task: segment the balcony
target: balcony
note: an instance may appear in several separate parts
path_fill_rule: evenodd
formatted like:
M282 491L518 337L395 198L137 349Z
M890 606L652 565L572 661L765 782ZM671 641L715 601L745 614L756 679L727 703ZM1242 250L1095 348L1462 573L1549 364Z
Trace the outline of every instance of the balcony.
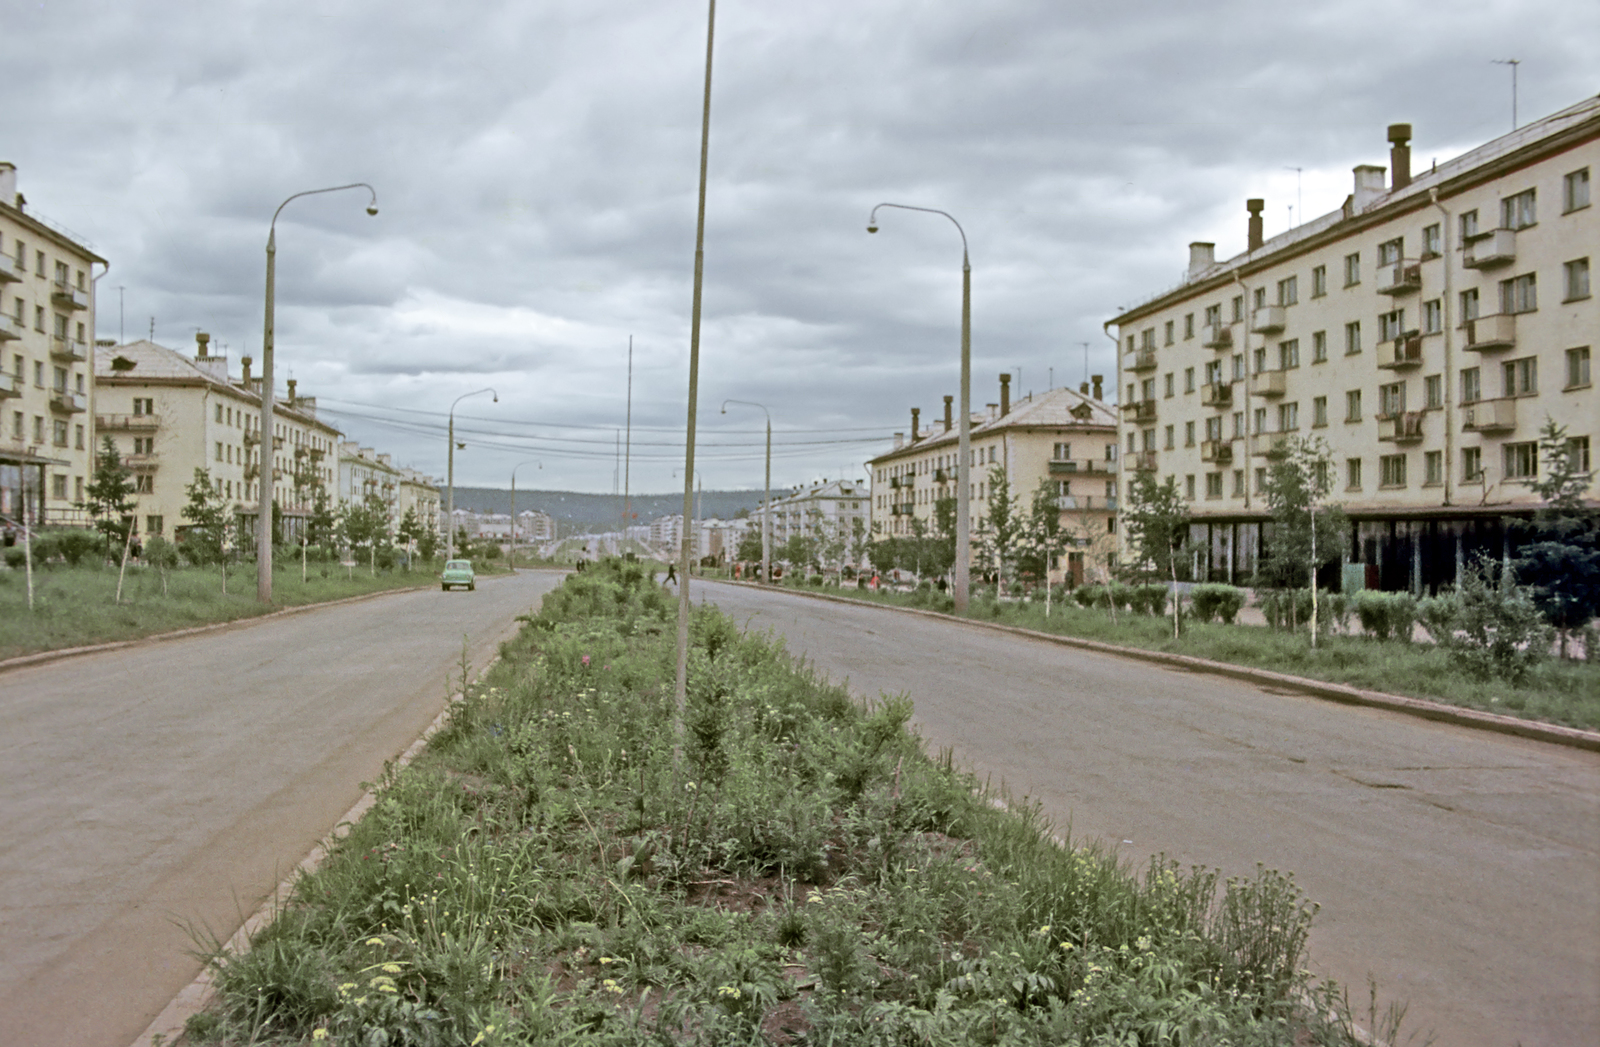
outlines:
M1419 291L1422 283L1420 262L1402 261L1396 264L1381 267L1378 272L1378 280L1376 289L1379 293L1392 296L1406 295Z
M65 413L77 413L85 411L87 407L88 398L86 394L61 390L57 390L51 394L50 409Z
M1499 398L1480 401L1462 407L1464 421L1463 430L1477 432L1505 432L1513 430L1516 426L1516 398Z
M1261 397L1274 398L1284 396L1286 389L1285 373L1281 370L1269 370L1257 372L1249 376L1249 389L1251 395Z
M1202 338L1202 346L1209 349L1222 350L1231 349L1233 343L1230 325L1218 324L1207 324L1203 329Z
M1153 398L1128 402L1122 405L1122 410L1132 421L1139 422L1154 420L1156 416L1156 402Z
M1113 471L1116 463L1100 459L1072 460L1053 459L1048 464L1048 471L1050 476L1094 474L1105 475Z
M1129 456L1129 463L1134 471L1154 472L1157 467L1157 452L1152 450L1136 452Z
M1208 383L1201 387L1202 405L1210 407L1229 407L1232 403L1232 384Z
M1201 442L1201 457L1203 461L1224 464L1232 461L1233 457L1232 441L1220 440L1206 440Z
M66 283L57 282L52 287L51 297L54 305L71 310L84 310L88 308L89 298L87 291L77 289Z
M159 454L153 453L131 454L123 457L123 464L129 469L135 472L154 472L159 465Z
M1056 497L1056 507L1060 510L1068 510L1081 511L1096 510L1106 512L1114 512L1116 508L1116 499L1112 497L1085 495L1064 495Z
M10 374L0 373L0 399L11 397L21 396L21 384L15 376Z
M61 335L52 336L50 354L53 359L60 362L79 363L86 362L88 358L88 348L87 343L69 338Z
M15 260L8 255L0 255L0 283L18 282L23 278L16 270Z
M1416 443L1423 439L1422 424L1423 412L1405 412L1397 414L1379 417L1379 440L1398 443Z
M1465 349L1477 352L1495 352L1514 348L1516 344L1515 329L1515 314L1496 314L1465 321L1466 339Z
M1289 434L1258 434L1252 454L1258 457L1265 457L1286 449L1288 444Z
M1516 260L1515 231L1507 229L1497 229L1465 245L1463 251L1463 267L1475 269L1488 269L1510 264Z
M1136 351L1131 357L1126 369L1135 372L1151 371L1157 369L1158 363L1155 348L1144 348Z
M1418 332L1409 332L1394 340L1379 343L1377 367L1393 370L1407 370L1418 367L1422 364L1422 338Z
M160 427L159 415L151 414L131 415L127 414L96 415L96 429L110 431L152 431Z
M955 482L955 474L954 470L936 469L933 475L933 479L935 483L943 484Z
M11 316L0 314L0 341L20 339L23 335L23 324Z
M255 446L260 442L259 437L259 430L244 433L242 438L244 445L248 447ZM273 439L273 450L281 450L284 442L282 437L275 436Z
M1283 330L1286 325L1286 309L1282 306L1266 306L1253 311L1251 317L1250 332L1255 333L1273 333Z

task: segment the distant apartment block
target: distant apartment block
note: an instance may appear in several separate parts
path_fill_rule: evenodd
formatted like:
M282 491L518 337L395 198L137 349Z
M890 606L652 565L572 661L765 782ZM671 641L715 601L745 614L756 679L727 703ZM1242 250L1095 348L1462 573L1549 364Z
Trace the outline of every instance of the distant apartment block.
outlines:
M94 426L94 369L95 263L106 268L107 262L71 234L27 210L25 197L17 191L16 167L0 161L0 525L9 529L26 516L30 524L82 523L84 490L93 472Z
M1262 200L1249 200L1246 252L1219 263L1210 243L1192 243L1185 282L1116 317L1124 467L1175 478L1193 510L1196 577L1247 582L1271 533L1262 493L1271 448L1290 436L1321 437L1333 451L1332 499L1342 503L1352 522L1342 555L1354 584L1419 592L1452 583L1463 560L1478 550L1501 553L1504 517L1532 512L1538 500L1530 485L1540 475L1539 432L1548 418L1567 428L1569 453L1587 470L1600 409L1592 381L1592 357L1600 326L1590 275L1600 236L1591 185L1600 163L1600 98L1591 98L1421 173L1412 174L1409 124L1389 127L1390 167L1356 166L1352 193L1341 208L1268 240L1262 235Z
M1077 546L1052 568L1052 582L1094 580L1112 564L1118 489L1117 419L1111 407L1104 403L1100 376L1079 389L1057 388L1012 404L1009 375L1000 375L1000 399L972 417L970 477L971 523L974 534L985 524L993 469L1001 469L1022 512L1026 513L1041 482L1050 483L1064 530ZM919 410L912 410L910 438L897 433L895 449L868 462L872 473L871 528L874 535L913 535L919 526L935 533L935 508L941 499L956 498L959 451L952 397L946 395L943 424L936 429L922 430Z

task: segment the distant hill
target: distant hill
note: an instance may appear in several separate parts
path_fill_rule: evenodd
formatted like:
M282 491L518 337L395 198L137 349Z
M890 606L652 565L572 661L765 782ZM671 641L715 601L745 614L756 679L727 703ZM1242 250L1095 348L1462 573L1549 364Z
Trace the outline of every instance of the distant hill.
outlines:
M547 513L562 524L562 530L604 532L617 530L623 513L621 496L568 491L525 490L519 487L516 493L517 512L533 509ZM708 490L697 496L704 517L731 518L741 510L751 511L758 507L763 495L761 490ZM459 486L455 487L455 507L483 513L508 513L511 509L510 489ZM632 494L630 501L636 524L646 524L657 518L681 513L682 492L670 494ZM441 489L441 508L446 500ZM774 490L776 496L787 492Z

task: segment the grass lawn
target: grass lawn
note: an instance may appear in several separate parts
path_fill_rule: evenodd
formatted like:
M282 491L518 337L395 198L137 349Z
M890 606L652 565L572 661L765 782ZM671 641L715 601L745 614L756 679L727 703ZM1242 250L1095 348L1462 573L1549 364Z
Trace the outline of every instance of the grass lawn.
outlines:
M218 997L188 1024L190 1042L229 1044L934 1044L1356 1044L1348 1007L1334 987L1308 984L1303 953L1314 910L1287 875L1261 868L1237 880L1159 860L1133 871L1102 851L1059 843L1033 808L1009 809L944 755L931 758L906 726L913 709L905 698L863 707L798 664L768 638L744 633L712 606L693 612L688 704L676 729L672 598L638 567L609 565L568 577L410 767L384 778L377 803L293 894L244 955L212 954Z
M226 595L222 594L222 568L184 568L168 573L164 584L159 571L131 565L123 582L122 603L115 603L118 573L115 567L54 565L34 571L34 611L29 612L24 572L0 569L0 619L7 623L0 637L0 658L48 650L143 637L184 628L251 617L282 607L323 602L366 593L436 584L437 566L417 565L412 571L372 572L361 566L309 563L307 580L302 584L298 558L275 558L272 608L256 602L256 571L254 563L234 564L228 570ZM504 568L479 566L480 574Z
M1072 602L1055 602L1047 619L1042 602L997 602L975 596L968 617L1064 635L1266 669L1388 693L1436 700L1460 706L1593 730L1600 730L1600 664L1547 659L1522 683L1474 676L1446 651L1427 643L1384 642L1362 635L1324 636L1314 651L1305 632L1292 634L1254 625L1184 622L1184 636L1174 640L1171 619L1120 611L1115 621L1102 609L1085 609ZM950 599L935 593L896 593L845 588L822 590L854 599L950 612Z

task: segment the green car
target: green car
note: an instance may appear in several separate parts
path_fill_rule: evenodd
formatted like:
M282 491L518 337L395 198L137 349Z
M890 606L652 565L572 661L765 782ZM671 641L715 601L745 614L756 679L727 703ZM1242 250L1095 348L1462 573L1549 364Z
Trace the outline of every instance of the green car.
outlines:
M448 591L455 586L462 586L470 591L475 590L475 574L470 560L455 559L447 561L440 576L442 590Z

